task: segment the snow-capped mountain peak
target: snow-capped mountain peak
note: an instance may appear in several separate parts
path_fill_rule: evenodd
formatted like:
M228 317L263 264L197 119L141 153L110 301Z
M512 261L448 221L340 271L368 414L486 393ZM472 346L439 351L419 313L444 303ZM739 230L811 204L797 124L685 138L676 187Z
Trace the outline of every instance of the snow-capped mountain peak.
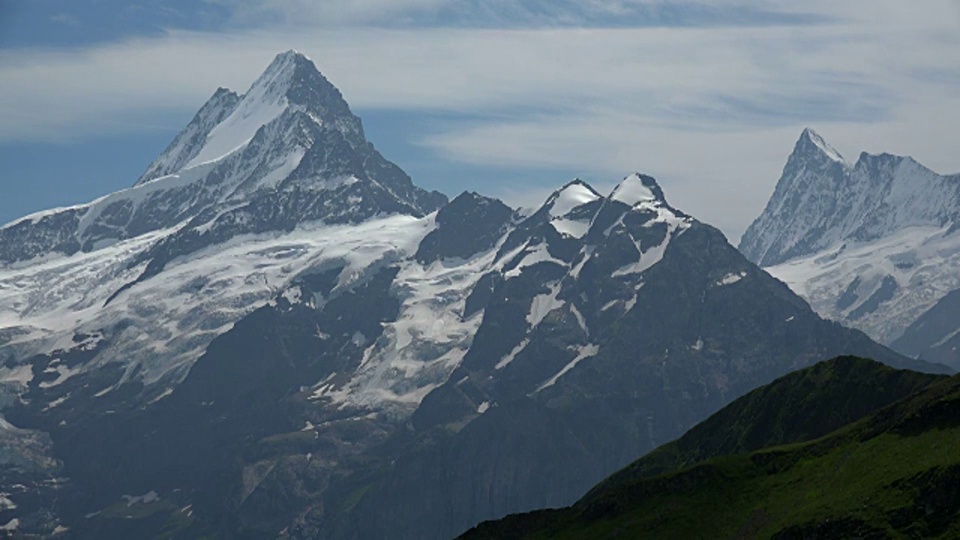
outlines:
M224 88L219 89L200 110L191 122L138 180L138 185L160 177L223 159L248 145L259 131L285 113L303 112L310 121L336 129L354 146L364 143L364 135L360 120L352 114L341 94L319 71L311 60L301 53L291 50L277 56L241 97Z
M290 52L277 56L274 60L242 97L233 112L208 133L200 150L184 167L188 168L220 159L247 144L260 128L280 115L289 105L286 95L297 68L297 56Z
M221 87L215 93L134 186L83 205L45 212L0 228L0 264L93 251L120 241L160 230L178 230L179 235L204 239L179 238L179 255L188 244L194 249L225 241L237 234L289 229L310 220L331 223L358 222L389 214L426 215L447 201L443 195L418 189L404 172L381 156L364 137L362 126L341 95L308 58L292 50L278 55L242 96Z
M911 158L886 153L878 154L861 153L855 163L849 164L812 130L804 130L764 211L745 232L739 247L744 254L803 295L820 314L862 330L886 344L895 341L913 321L948 292L960 286L956 270L960 254L960 240L956 234L960 204L960 175L946 176L930 170Z
M645 203L666 202L661 188L652 177L635 172L618 184L611 194L609 199L621 202L629 206L634 207Z
M745 232L739 247L749 258L762 266L779 264L794 258L810 255L845 241L866 242L884 237L910 226L942 226L955 220L960 206L960 176L942 176L924 167L910 158L886 154L874 155L863 153L853 167L843 161L841 156L811 130L805 130L796 144L773 194L764 211Z
M551 217L558 218L565 216L576 208L602 198L602 196L597 192L587 183L579 179L575 179L562 187L551 195L547 200L544 206L548 208L549 213Z
M795 146L794 155L822 155L833 161L841 163L847 163L842 155L834 148L826 142L824 138L811 128L807 127L803 131Z

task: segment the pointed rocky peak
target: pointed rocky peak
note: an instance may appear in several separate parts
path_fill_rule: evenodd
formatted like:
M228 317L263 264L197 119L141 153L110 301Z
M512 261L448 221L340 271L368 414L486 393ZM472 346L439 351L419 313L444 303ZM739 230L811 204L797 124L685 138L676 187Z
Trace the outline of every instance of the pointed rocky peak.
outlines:
M897 233L909 226L943 226L953 220L960 205L960 184L921 165L911 158L884 153L878 154L861 153L855 164L849 164L814 131L807 129L803 133L785 167L774 192L763 212L746 230L740 242L740 249L750 260L764 267L774 266L796 258L812 255L822 250L833 249L845 241L868 242Z
M554 228L562 237L571 238L580 238L585 234L593 217L602 203L604 199L595 189L585 182L579 179L575 179L552 193L540 207L524 221L519 229L531 232L539 227Z
M351 146L356 147L366 144L361 122L350 110L338 89L322 75L311 60L302 54L292 50L277 55L241 97L225 88L219 89L199 111L192 122L182 131L168 148L147 170L137 183L141 184L160 177L203 164L219 160L245 147L261 128L271 123L285 112L302 113L304 121L340 131Z
M497 199L482 196L474 192L463 192L438 211L435 220L435 229L425 236L418 248L415 258L423 264L428 264L441 259L467 259L492 248L502 235L514 216L514 210Z
M809 127L804 129L795 145L792 156L813 157L819 158L825 157L829 160L842 163L846 163L841 154L824 140L825 139Z
M606 242L608 238L622 234L637 235L641 229L656 230L659 237L658 245L668 236L681 233L690 227L695 221L692 217L674 208L667 203L663 191L653 177L639 173L633 173L622 180L613 190L591 222L587 239L589 243Z
M277 55L260 76L251 86L244 97L258 100L283 98L290 104L314 108L325 108L340 113L349 113L349 108L339 91L321 73L311 59L296 51L292 50Z
M277 56L251 88L246 95L256 95L262 93L266 95L281 94L288 105L297 110L305 112L316 122L335 128L342 132L351 144L357 145L365 142L361 121L351 111L340 91L322 74L311 59L299 52L291 50Z
M451 214L456 214L485 213L491 210L499 214L506 214L511 215L514 211L499 199L488 197L472 191L464 191L453 199L439 210L437 218L437 223L442 223L447 221Z
M623 203L631 207L635 207L644 204L667 203L662 190L654 178L649 176L638 173L633 173L616 186L608 199Z

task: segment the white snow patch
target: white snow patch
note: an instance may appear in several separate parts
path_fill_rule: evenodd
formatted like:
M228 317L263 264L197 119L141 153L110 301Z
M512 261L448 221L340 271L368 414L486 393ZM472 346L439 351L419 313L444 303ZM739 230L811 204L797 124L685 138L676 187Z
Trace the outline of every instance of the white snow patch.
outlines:
M651 202L656 201L656 197L651 189L645 185L638 174L632 174L626 178L615 188L610 197L613 200L619 201L632 207L644 202Z
M550 286L550 292L535 296L532 300L530 310L526 318L527 322L531 325L531 328L538 326L549 313L563 306L566 302L556 299L560 289L559 283L555 283Z
M668 236L659 244L650 248L642 252L639 243L633 240L640 257L636 262L625 265L612 273L612 277L618 277L631 274L638 274L647 270L662 260L669 243L670 237L668 232Z
M525 338L516 346L505 356L496 364L495 369L499 370L505 367L512 362L517 355L529 344L529 338Z
M738 273L730 273L724 276L723 278L716 282L715 286L724 286L733 284L738 282L748 275L746 271L742 271Z
M576 238L581 238L588 232L590 225L590 221L586 220L577 220L561 218L551 219L550 223L560 234Z
M257 182L258 189L274 189L297 168L306 152L306 148L298 147L285 156L282 163Z
M0 493L0 511L17 509L17 505L9 498L10 493Z
M67 394L48 403L48 405L42 411L47 411L57 407L63 403L69 398L69 394Z
M81 371L81 367L68 368L68 366L61 364L57 364L56 366L48 367L45 371L45 373L57 373L58 377L52 381L45 381L38 384L42 388L50 388L61 384Z
M364 346L367 342L367 339L362 332L357 331L351 336L351 341L355 346L360 347Z
M594 356L598 353L599 349L598 345L591 344L577 347L577 354L573 360L572 360L557 373L537 388L535 393L540 391L555 384L559 378L578 365L583 360Z
M160 500L159 496L156 492L151 490L151 491L143 495L138 496L124 495L121 497L127 502L127 507L131 507L135 504L148 504Z
M589 333L586 323L585 319L575 304L571 302L570 307L571 311L577 320L580 327L585 333Z
M5 531L15 531L18 529L20 522L18 518L13 518L4 525L0 526L0 530Z
M551 217L564 217L574 209L585 204L598 200L601 197L596 193L584 185L579 183L572 183L559 192L550 207L549 213Z
M570 276L574 279L578 279L579 275L586 263L590 260L595 249L595 246L587 246L583 250L579 260L569 272L569 276Z
M931 348L934 348L942 346L949 341L959 334L960 334L960 327L958 329L945 335L943 338L932 345ZM957 323L960 324L960 322Z
M509 278L519 276L523 268L543 262L551 262L559 265L566 266L564 262L555 258L549 253L547 245L544 242L537 245L533 250L528 252L514 268L505 273L505 277Z
M34 377L31 364L23 364L12 368L6 367L0 367L0 383L17 383L25 387L27 387Z
M167 388L156 397L150 401L150 405L151 404L155 403L169 396L173 393L174 389L172 388ZM111 390L114 387L108 387L107 391Z

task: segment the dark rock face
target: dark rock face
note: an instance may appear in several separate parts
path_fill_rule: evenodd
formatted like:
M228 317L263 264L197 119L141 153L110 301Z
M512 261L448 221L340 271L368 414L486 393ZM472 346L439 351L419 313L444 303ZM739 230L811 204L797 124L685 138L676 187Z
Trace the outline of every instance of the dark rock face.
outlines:
M848 173L846 166L836 153L813 130L804 130L797 142L774 192L763 213L748 227L738 247L750 260L762 266L770 266L797 256L810 253L816 250L820 237L831 225L823 222L831 216L840 216L850 201L837 197L836 188L844 184Z
M445 258L466 258L492 248L503 235L514 214L513 210L498 200L484 197L475 193L465 192L454 199L437 213L436 220L437 227L421 241L415 256L420 263L427 264Z

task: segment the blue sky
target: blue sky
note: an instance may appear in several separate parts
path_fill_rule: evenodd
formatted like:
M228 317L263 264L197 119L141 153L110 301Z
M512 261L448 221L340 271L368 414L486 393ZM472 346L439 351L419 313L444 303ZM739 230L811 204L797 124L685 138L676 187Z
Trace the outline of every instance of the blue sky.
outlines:
M465 188L500 197L513 204L532 205L569 179L579 175L604 190L635 169L657 176L673 204L723 229L734 241L767 200L795 139L805 125L813 127L854 160L861 150L909 154L941 173L960 171L955 128L960 120L960 4L955 0L930 0L921 4L880 0L789 2L785 0L722 1L620 0L189 0L134 2L111 0L0 0L0 188L0 223L48 207L81 203L132 184L219 85L243 92L276 53L294 47L311 57L362 117L369 139L421 185L454 195Z

